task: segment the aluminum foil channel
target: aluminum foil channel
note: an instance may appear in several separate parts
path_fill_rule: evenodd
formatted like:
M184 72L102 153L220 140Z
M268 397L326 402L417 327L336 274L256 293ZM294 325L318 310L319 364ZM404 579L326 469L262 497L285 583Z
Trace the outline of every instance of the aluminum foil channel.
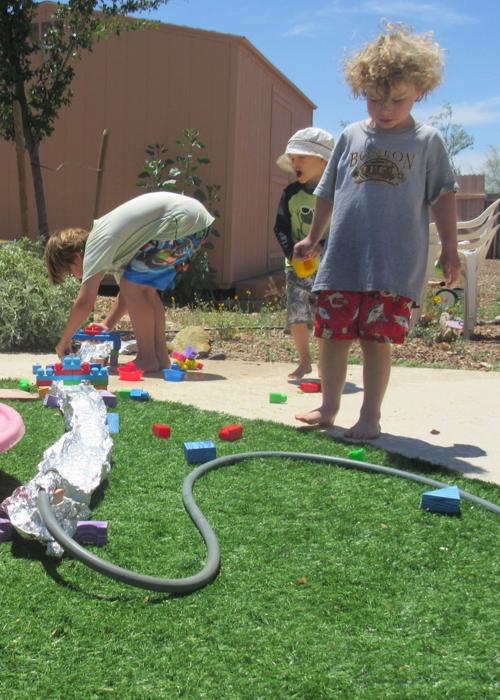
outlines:
M38 467L38 474L28 483L19 487L0 505L6 512L16 530L24 537L39 540L46 545L48 554L62 556L63 550L44 526L36 505L39 490L43 489L48 493L59 524L70 537L75 533L78 520L87 520L90 514L89 505L92 494L111 469L110 458L113 442L108 430L106 407L101 397L94 387L85 382L76 386L65 386L60 382L54 382L51 393L56 395L68 429L56 442L46 450ZM61 502L53 501L56 488L64 491Z

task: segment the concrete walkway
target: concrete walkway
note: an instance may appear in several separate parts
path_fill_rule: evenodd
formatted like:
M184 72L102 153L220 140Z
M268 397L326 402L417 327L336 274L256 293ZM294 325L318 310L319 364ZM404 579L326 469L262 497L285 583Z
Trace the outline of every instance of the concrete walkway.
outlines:
M372 443L391 452L427 461L461 473L466 476L500 484L500 450L499 427L500 405L500 373L458 370L441 370L394 367L383 409L383 434ZM116 377L110 377L110 389L138 386L150 392L152 397L164 401L176 401L205 409L228 413L243 418L258 418L296 426L300 425L293 417L296 412L316 408L318 404L318 394L304 394L285 378L295 365L284 363L250 363L227 360L206 360L203 371L188 373L184 382L167 382L162 379L146 378L138 384L123 382ZM362 367L350 366L336 426L327 432L338 437L357 420L362 399ZM5 378L28 378L32 381L31 367L36 362L45 365L55 361L54 355L4 354L0 356L0 377ZM269 404L270 391L287 394L287 404Z

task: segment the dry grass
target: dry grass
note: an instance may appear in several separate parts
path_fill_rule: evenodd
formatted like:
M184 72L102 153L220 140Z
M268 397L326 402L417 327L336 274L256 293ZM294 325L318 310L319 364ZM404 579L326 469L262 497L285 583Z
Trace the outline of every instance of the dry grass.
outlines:
M203 303L194 309L183 308L167 308L166 315L169 340L175 332L188 325L201 325L209 330L213 352L224 352L228 358L249 361L276 361L293 362L297 358L292 338L283 331L285 312L269 303L258 313L247 310L249 304L244 300L239 300L233 306L233 310L229 310L223 305L210 310ZM452 343L437 343L432 340L435 330L433 324L422 332L422 337L412 337L402 346L394 346L394 357L397 364L444 367L457 369L500 370L500 324L492 321L500 315L500 260L487 260L481 271L478 288L480 303L479 320L473 339L466 341L460 336ZM111 302L109 298L99 297L96 309L96 320L102 320ZM129 320L126 316L118 327L123 331L131 328ZM354 345L351 360L355 362L359 360L359 351Z

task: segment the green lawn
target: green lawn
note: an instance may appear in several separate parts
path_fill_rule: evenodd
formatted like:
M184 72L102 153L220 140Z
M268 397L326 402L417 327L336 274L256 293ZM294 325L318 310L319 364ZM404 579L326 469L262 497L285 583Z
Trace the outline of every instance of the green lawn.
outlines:
M433 515L419 509L420 496L429 488L410 481L341 468L282 459L254 460L209 473L194 489L197 501L219 537L222 553L221 573L212 585L185 597L172 597L124 586L103 577L73 560L47 558L39 544L17 540L0 546L2 656L0 667L0 698L21 698L94 699L246 698L349 699L497 699L499 694L498 633L500 625L498 548L500 517L463 501L461 518ZM194 574L204 565L205 547L184 510L181 498L182 482L192 467L184 462L183 441L214 439L219 455L258 450L287 450L347 456L349 448L318 433L303 434L293 428L263 421L245 421L245 437L241 442L225 443L217 438L218 429L235 417L173 403L120 401L121 433L116 435L110 480L94 510L94 518L109 520L109 545L95 552L115 563L155 576L178 577ZM0 456L0 500L15 486L32 478L43 453L65 430L61 413L34 403L14 405L23 414L28 431L20 444ZM500 488L367 448L368 461L415 471L500 504ZM174 428L171 440L159 440L150 433L152 422L166 422Z

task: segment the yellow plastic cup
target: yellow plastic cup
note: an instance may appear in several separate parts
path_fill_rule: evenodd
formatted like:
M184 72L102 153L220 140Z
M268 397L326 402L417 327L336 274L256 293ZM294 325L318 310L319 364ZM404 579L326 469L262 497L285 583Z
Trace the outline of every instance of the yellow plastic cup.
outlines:
M300 258L292 258L291 262L295 272L299 278L304 278L312 275L318 270L320 259L318 255L316 257L304 259Z

